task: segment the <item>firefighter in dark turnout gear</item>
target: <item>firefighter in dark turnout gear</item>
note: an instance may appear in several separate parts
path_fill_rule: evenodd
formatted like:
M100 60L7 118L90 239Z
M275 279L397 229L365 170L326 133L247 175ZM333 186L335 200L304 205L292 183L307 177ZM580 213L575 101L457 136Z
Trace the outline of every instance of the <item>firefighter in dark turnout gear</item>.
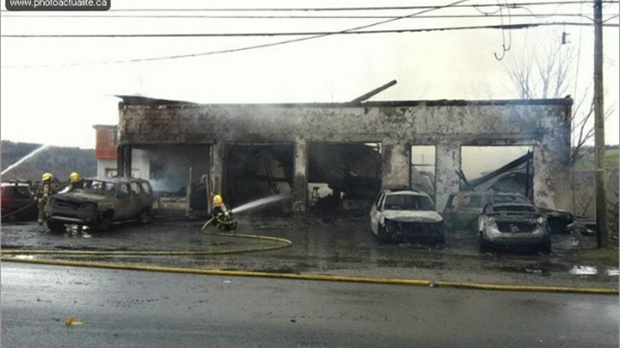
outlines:
M237 222L233 220L233 214L232 210L227 207L224 203L221 195L215 195L213 201L213 208L212 215L215 220L215 225L217 229L221 230L230 231L235 231L237 224Z
M42 176L42 180L37 189L35 197L35 200L38 204L38 217L37 221L39 225L42 225L45 220L44 210L46 205L51 197L52 196L57 193L57 188L56 184L52 181L52 174L48 173L44 173Z
M60 192L60 193L73 192L77 190L79 190L83 188L83 180L82 180L77 172L72 172L70 175L70 180L66 187L63 188Z

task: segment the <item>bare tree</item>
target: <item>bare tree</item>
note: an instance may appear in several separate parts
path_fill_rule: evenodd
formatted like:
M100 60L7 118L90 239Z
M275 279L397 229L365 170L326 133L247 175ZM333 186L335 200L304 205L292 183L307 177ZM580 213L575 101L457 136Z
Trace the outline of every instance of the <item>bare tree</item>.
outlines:
M525 49L522 57L512 55L505 63L506 70L510 77L516 91L522 99L534 99L563 98L570 95L570 91L576 91L575 86L577 82L571 77L576 76L577 62L577 55L573 47L567 44L562 44L557 35L543 35L529 46L526 41ZM594 130L592 122L594 111L594 100L590 88L586 88L573 106L572 111L572 149L570 157L570 165L574 164L582 155L581 151L583 147L594 135ZM605 115L606 117L613 113L615 107L615 103L607 108Z

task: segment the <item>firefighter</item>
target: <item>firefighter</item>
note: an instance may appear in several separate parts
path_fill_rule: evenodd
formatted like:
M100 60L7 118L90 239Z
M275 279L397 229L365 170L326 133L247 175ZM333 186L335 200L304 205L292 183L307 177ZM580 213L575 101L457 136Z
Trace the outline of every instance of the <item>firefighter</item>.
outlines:
M59 193L73 192L75 191L83 188L83 182L77 172L72 172L70 175L70 179L69 184Z
M52 174L47 172L42 175L42 180L37 189L35 197L35 200L38 204L38 217L37 221L39 225L42 225L45 220L44 209L49 200L51 196L57 193L57 187L55 183L52 179Z
M221 195L215 195L213 199L213 208L212 215L215 220L215 225L217 229L222 230L235 231L237 223L233 219L233 212L226 205L223 201Z

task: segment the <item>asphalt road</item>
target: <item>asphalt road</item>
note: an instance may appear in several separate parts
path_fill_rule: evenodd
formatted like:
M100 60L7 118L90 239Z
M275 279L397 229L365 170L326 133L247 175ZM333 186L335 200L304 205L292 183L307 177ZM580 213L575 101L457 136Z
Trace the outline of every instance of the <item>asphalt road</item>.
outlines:
M610 347L618 345L618 296L604 295L554 294L464 290L371 284L339 283L237 277L205 276L19 264L5 262L1 264L2 320L1 347L312 347ZM79 326L66 326L63 321L69 315L84 323Z

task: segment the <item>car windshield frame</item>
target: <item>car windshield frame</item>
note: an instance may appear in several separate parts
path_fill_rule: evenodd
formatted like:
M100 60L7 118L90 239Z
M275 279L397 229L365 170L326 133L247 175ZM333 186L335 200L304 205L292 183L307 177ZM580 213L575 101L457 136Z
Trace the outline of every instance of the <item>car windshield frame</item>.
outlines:
M117 184L113 182L106 181L100 180L85 180L83 184L82 193L101 196L106 197L111 197L116 195L117 188Z
M534 214L538 213L536 207L532 205L522 204L513 204L507 205L503 204L501 205L495 205L490 207L489 212L493 214L508 214L512 213L521 214Z
M413 211L435 211L435 207L432 201L429 197L422 195L415 194L397 193L393 193L385 196L382 203L382 210Z

